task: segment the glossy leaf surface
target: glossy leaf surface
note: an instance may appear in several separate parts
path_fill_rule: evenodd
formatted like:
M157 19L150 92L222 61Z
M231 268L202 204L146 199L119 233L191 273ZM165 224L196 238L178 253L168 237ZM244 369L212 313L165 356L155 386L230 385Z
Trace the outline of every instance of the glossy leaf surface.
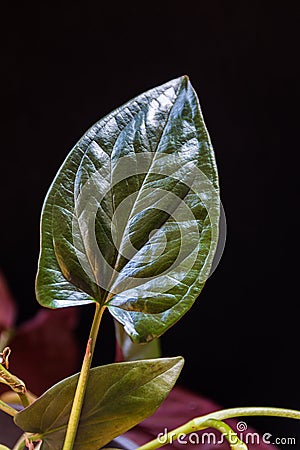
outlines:
M119 321L134 342L147 342L161 335L189 309L199 294L209 274L218 238L219 203L217 174L212 147L203 121L197 97L187 77L181 77L149 91L126 104L95 124L75 146L61 168L48 193L42 213L42 246L37 283L37 296L40 303L52 308L83 304L95 301L107 305L114 318Z
M95 368L90 371L89 379L74 450L97 450L153 413L170 392L183 366L183 361L181 357L112 364ZM25 431L41 434L43 439L42 450L60 450L63 443L77 381L78 374L66 379L54 386L27 408L19 413L15 418L16 424Z

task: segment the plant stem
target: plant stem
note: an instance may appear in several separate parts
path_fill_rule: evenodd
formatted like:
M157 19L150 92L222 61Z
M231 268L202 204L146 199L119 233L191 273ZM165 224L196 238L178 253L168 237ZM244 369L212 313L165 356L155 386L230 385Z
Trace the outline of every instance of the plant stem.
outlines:
M81 370L78 381L71 411L67 429L64 444L62 450L72 450L75 440L85 394L87 383L96 341L101 320L105 307L101 307L97 302L94 318L91 329Z
M15 444L12 450L23 450L26 446L27 442L31 443L32 447L34 445L33 442L35 441L39 441L37 445L36 443L34 449L39 449L41 445L41 436L37 434L32 434L30 435L26 433L24 433L18 440Z
M10 406L6 403L1 400L0 401L0 410L1 410L10 415L13 417L18 413L18 411Z
M7 385L15 392L19 395L21 401L23 406L26 407L30 404L30 401L26 393L26 387L24 382L14 375L9 372L1 363L0 366L0 382L1 382Z
M25 408L30 405L30 401L26 393L20 393L18 394L22 404L24 408Z
M212 420L220 421L236 417L247 416L273 416L291 418L300 420L300 411L280 408L264 407L242 407L236 408L226 409L207 414L207 415L195 418L183 425L167 433L159 438L153 440L139 447L138 450L154 450L172 442L181 436L186 435L192 432L203 430L211 426L212 426Z
M12 450L23 450L26 444L26 440L24 436L25 435L22 435L15 444Z
M231 450L248 450L248 448L246 444L239 439L236 432L226 423L222 421L214 419L207 419L207 423L206 421L207 426L215 429L219 431L225 438L228 442L230 446Z

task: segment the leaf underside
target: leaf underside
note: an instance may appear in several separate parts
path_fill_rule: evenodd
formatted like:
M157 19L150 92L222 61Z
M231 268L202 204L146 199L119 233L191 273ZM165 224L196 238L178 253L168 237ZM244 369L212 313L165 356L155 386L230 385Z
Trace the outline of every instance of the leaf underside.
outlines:
M183 361L182 357L177 357L112 364L91 369L86 392L85 399L75 443L74 450L97 450L147 417L152 415L171 390L183 366ZM42 434L42 450L60 450L63 444L73 399L79 375L75 375L62 381L51 388L31 405L16 415L15 422L23 431Z
M218 238L219 207L218 178L213 151L200 109L197 97L187 77L180 77L137 97L113 112L90 128L75 146L60 169L47 194L42 213L41 251L36 285L37 299L43 306L55 308L98 302L107 305L112 315L124 328L134 342L147 342L160 336L189 309L199 294L209 274Z

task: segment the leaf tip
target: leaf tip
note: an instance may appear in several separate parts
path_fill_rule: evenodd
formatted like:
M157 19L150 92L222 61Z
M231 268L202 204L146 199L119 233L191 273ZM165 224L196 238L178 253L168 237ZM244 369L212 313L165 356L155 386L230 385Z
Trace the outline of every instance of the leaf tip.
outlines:
M190 81L189 76L185 74L185 76L184 74L181 78L182 82L182 86L186 89L187 89L190 83Z
M169 358L172 363L174 369L176 366L176 368L178 372L178 376L179 375L184 365L185 361L183 357L181 356L179 356L175 357Z

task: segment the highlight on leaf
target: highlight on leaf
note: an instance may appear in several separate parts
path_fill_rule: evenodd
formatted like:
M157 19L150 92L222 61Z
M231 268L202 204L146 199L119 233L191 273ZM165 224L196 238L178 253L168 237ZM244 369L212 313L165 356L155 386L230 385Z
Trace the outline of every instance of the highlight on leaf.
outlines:
M212 147L203 119L197 97L187 77L180 77L137 97L99 121L82 137L69 154L52 184L46 198L42 214L41 251L36 285L37 297L42 305L54 308L97 302L106 306L134 342L148 342L160 336L189 309L198 296L210 272L217 245L220 204L217 171Z

